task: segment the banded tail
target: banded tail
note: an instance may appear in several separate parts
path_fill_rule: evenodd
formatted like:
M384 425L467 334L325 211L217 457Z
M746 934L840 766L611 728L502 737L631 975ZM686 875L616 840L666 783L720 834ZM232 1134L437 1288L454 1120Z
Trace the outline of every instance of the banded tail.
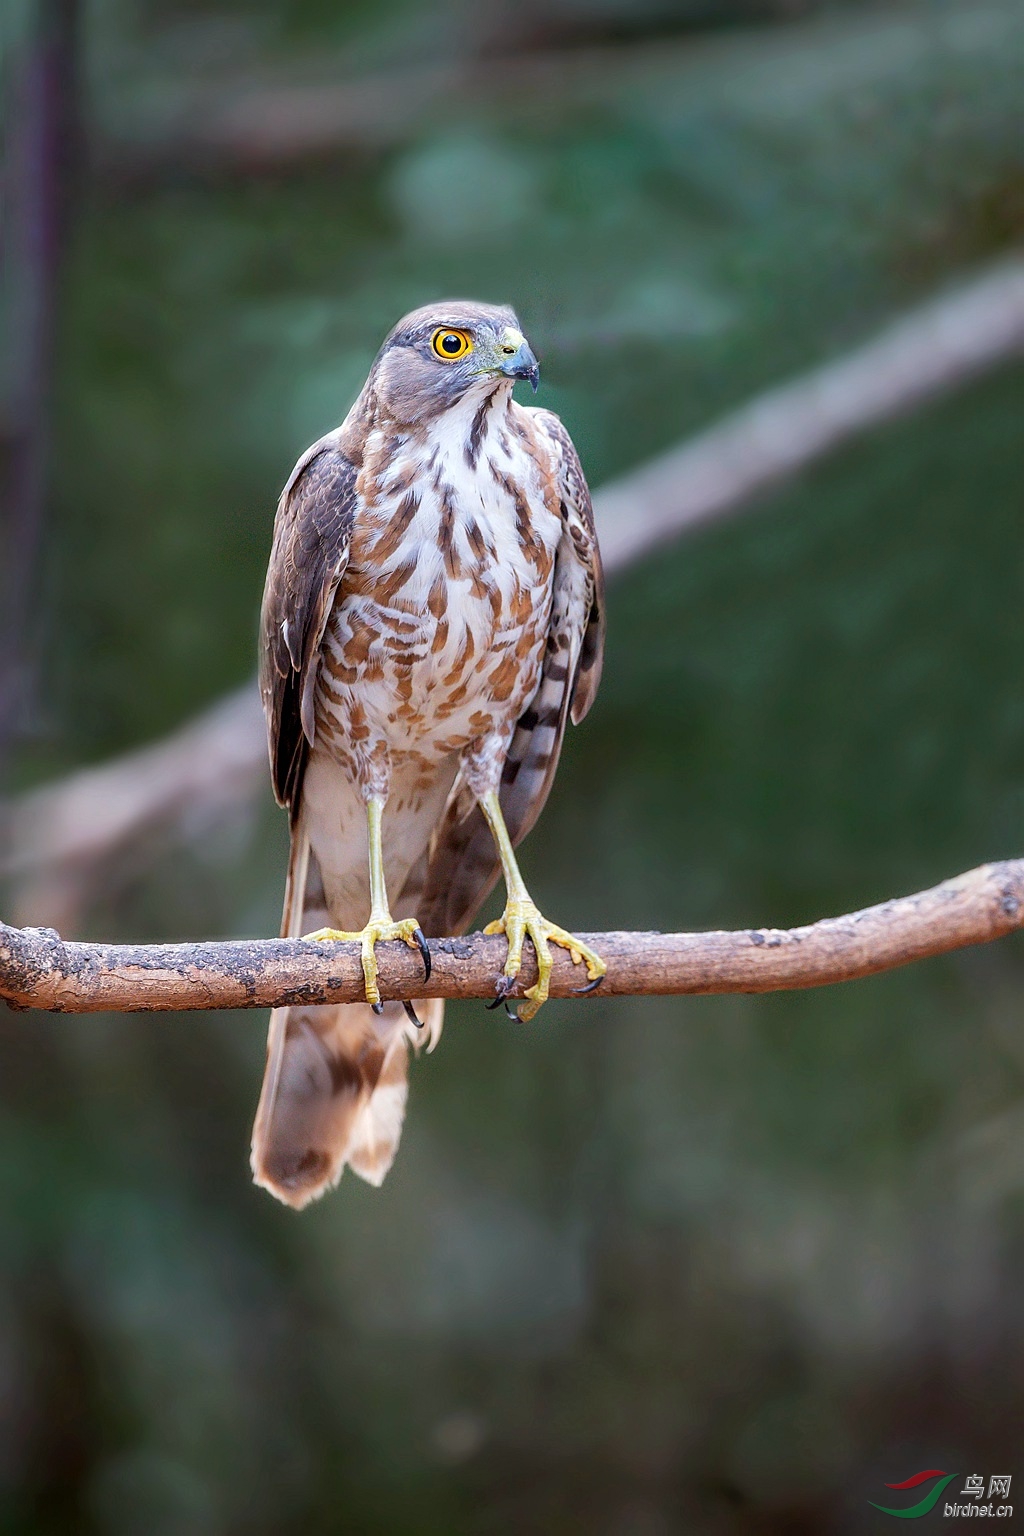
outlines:
M283 1202L299 1210L337 1183L346 1165L369 1183L380 1186L392 1163L400 1140L407 1095L408 1041L434 1048L443 1023L443 1000L435 999L414 1004L425 1029L416 1031L399 1003L386 1004L377 1016L367 1003L279 1008L271 1011L265 1076L252 1136L251 1165L255 1182ZM320 874L301 826L293 832L281 936L293 937L339 923L328 913Z

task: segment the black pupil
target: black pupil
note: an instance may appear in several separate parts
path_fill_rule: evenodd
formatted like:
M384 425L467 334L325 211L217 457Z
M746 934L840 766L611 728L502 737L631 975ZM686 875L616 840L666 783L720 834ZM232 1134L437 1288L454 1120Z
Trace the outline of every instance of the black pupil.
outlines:
M461 350L462 346L461 338L453 334L448 334L441 338L441 346L444 351L450 355L456 354Z

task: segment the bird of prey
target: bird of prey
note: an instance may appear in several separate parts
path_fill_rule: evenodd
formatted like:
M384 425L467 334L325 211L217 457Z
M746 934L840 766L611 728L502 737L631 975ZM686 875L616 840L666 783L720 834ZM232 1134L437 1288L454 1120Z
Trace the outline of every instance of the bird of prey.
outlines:
M405 1110L408 1041L438 1042L444 1003L434 1000L410 1005L380 1002L374 945L399 938L430 956L423 937L463 933L501 873L508 893L503 917L484 931L505 933L509 951L495 1001L507 998L520 968L525 937L535 946L540 978L520 1005L520 1018L531 1018L548 996L552 942L586 965L590 991L606 970L598 954L541 915L526 889L513 850L537 820L552 783L567 719L582 720L598 689L603 647L603 581L588 489L570 436L556 415L513 400L514 381L539 382L538 363L511 308L455 300L415 310L396 325L379 351L362 391L343 423L302 454L279 500L261 618L261 681L275 794L290 813L291 847L281 934L361 940L366 1003L278 1008L271 1015L265 1078L253 1133L252 1166L256 1182L297 1209L336 1183L344 1167L379 1185L395 1156Z

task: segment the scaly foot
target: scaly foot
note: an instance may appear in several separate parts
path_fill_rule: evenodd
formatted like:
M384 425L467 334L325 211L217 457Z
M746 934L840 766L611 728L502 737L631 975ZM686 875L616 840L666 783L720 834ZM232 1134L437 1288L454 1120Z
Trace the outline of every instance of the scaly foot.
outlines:
M537 983L525 991L525 1001L518 1006L518 1017L524 1021L530 1021L548 998L552 963L549 944L553 943L568 949L574 964L586 963L589 985L578 990L585 993L594 990L606 973L606 964L596 953L571 934L544 918L532 900L509 897L502 918L487 925L483 932L488 935L503 933L508 937L508 954L504 970L504 982L498 982L499 1001L508 993L520 970L524 939L528 936L533 942L537 957L539 977Z
M374 946L379 942L400 939L421 952L426 980L432 972L430 952L417 918L393 921L388 913L379 918L372 917L362 931L352 932L323 928L303 936L306 940L323 941L360 941L362 966L364 975L366 999L378 1013L382 1006L377 980L378 972Z

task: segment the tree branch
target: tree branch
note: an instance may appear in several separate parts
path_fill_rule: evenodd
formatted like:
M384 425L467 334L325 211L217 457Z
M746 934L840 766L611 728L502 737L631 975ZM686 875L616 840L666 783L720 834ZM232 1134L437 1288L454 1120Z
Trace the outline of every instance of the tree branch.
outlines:
M580 936L601 953L609 965L600 995L752 993L813 987L866 976L966 946L988 942L1024 927L1024 859L985 865L921 893L798 928L671 934L613 932ZM360 1001L364 994L358 943L324 944L301 940L261 940L170 945L120 946L63 942L52 929L15 929L0 923L0 998L14 1007L64 1012L194 1010ZM477 933L460 939L431 939L432 977L424 983L419 955L398 941L379 946L381 995L390 1000L424 997L491 998L506 955L506 940ZM569 996L586 979L564 951L556 950L551 995ZM536 962L528 945L516 997L536 980Z

